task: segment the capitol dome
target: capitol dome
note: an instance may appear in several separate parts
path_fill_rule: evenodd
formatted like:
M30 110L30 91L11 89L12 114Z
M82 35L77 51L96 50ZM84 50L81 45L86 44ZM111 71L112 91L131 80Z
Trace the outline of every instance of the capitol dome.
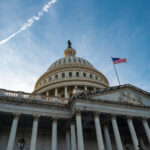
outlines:
M71 43L72 42L68 41L68 47L64 52L64 57L57 60L49 66L48 70L37 80L33 93L38 94L40 94L48 96L54 96L63 98L67 99L72 95L76 88L77 89L81 91L98 89L103 88L110 86L109 85L109 83L106 77L100 72L88 61L82 58L78 57L76 57L76 50L71 47Z

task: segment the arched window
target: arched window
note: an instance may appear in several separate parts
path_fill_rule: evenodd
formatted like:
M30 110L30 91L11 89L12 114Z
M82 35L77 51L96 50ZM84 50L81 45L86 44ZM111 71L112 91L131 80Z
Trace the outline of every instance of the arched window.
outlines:
M71 59L69 59L69 64L71 61Z
M96 75L95 79L97 80L98 79Z
M81 60L79 59L80 64L81 62Z
M83 73L83 77L86 77L86 73Z
M49 77L49 81L51 81L51 77Z
M90 74L90 78L92 78L92 74Z
M79 72L76 72L76 77L79 77Z
M72 77L72 72L69 72L69 77Z
M55 78L56 79L58 79L58 75L56 73Z
M62 73L62 78L65 78L65 73Z

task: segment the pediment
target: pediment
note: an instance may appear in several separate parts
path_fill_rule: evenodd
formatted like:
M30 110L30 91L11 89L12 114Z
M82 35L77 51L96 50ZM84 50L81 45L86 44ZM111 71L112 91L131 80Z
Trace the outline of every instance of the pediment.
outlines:
M135 89L135 87L131 87L131 86L129 87L119 88L115 88L111 90L105 90L105 92L100 92L92 95L91 97L92 99L101 100L111 101L125 103L139 105L143 105L150 106L150 96L146 94L144 94L144 91L140 91L140 89Z

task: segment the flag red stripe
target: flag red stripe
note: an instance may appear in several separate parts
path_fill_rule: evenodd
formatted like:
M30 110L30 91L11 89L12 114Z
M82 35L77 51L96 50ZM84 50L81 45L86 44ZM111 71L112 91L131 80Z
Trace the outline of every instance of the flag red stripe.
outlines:
M115 61L112 62L115 64L122 63L126 63L126 58L122 59L119 59Z

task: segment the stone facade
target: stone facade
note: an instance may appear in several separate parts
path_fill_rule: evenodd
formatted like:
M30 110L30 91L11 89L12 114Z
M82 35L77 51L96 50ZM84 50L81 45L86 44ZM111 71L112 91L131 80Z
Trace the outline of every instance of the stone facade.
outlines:
M92 150L140 150L150 150L150 134L149 123L150 113L150 93L149 93L131 85L125 85L110 87L108 82L105 76L94 68L89 62L75 56L77 52L73 49L69 48L65 50L65 57L57 61L51 65L46 73L40 77L36 83L35 88L33 93L18 92L0 89L0 150ZM72 73L70 77L69 76L70 71Z

